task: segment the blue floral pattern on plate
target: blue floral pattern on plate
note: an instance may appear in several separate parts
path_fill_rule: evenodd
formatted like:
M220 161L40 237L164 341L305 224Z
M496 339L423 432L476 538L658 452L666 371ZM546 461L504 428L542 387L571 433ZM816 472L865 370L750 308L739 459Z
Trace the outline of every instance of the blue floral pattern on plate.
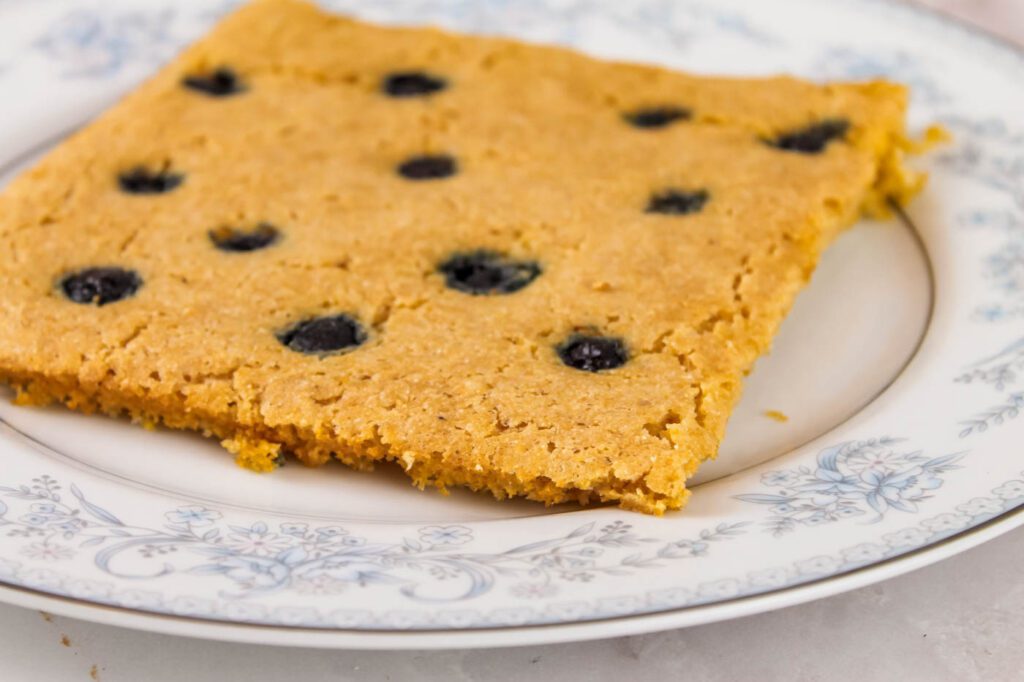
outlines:
M167 28L175 22L175 11L170 6L156 11L139 11L111 14L82 10L77 10L67 14L34 42L34 46L54 62L60 64L63 75L70 78L105 78L120 70L125 64L142 62L157 65L169 58L179 46L179 41L173 39Z
M999 242L982 260L982 273L988 283L989 297L974 308L974 319L987 324L1011 323L1024 319L1024 131L996 118L974 119L952 116L946 123L963 138L963 143L939 159L940 165L988 190L995 200L961 212L957 219L962 228L973 233L984 231L997 235ZM954 378L962 385L985 385L1000 395L1000 402L989 405L965 418L961 423L960 437L965 438L1003 424L1017 417L1024 403L1024 387L1020 383L1020 375L1024 365L1024 335L1009 344L973 362Z
M712 546L744 535L746 523L720 524L697 535L668 542L639 535L625 521L580 526L565 535L507 549L498 553L474 553L464 546L474 543L473 530L463 526L424 526L400 544L376 545L337 526L256 522L248 527L222 525L222 513L193 504L166 511L163 529L128 527L110 512L87 500L75 485L68 486L73 500L64 500L62 484L47 475L0 491L4 499L21 501L25 508L15 511L0 501L0 527L21 542L20 559L0 557L0 580L69 597L130 608L205 618L320 628L443 629L454 627L537 624L641 613L704 604L775 589L864 566L940 540L995 517L1024 503L1024 474L955 506L951 512L937 514L881 535L878 542L857 543L835 554L811 556L788 565L750 570L742 576L702 582L691 588L656 589L584 603L557 601L560 581L590 582L595 576L622 577L676 562L707 557ZM487 613L464 607L423 612L390 609L378 613L345 607L275 606L248 599L261 593L290 591L297 597L329 597L354 589L391 589L410 600L437 604L469 602L500 585L516 602L546 602L541 608L526 605ZM178 569L219 579L216 597L172 595L131 585L151 582ZM874 445L846 444L823 454L824 459L864 459L873 463L866 468L890 466L894 460L915 461L916 455L879 456L891 442L881 438ZM86 550L109 580L83 578L50 567L69 562ZM136 554L150 571L121 575L111 562L126 551ZM807 474L779 471L765 474L772 485L793 485ZM430 589L462 576L472 589L439 595ZM174 554L181 552L190 556L180 568L173 567ZM923 461L913 468L928 469Z
M222 513L199 505L182 506L166 512L163 528L132 527L90 500L72 483L68 500L59 482L45 475L16 487L0 487L0 523L9 537L24 538L20 554L41 561L62 561L88 551L99 570L113 577L151 580L179 571L220 578L219 594L232 598L285 589L308 593L339 593L352 586L391 585L410 599L443 602L470 599L493 589L499 577L517 579L509 588L511 594L523 598L554 595L561 581L589 582L597 576L621 576L669 562L706 556L710 546L742 535L746 523L720 524L693 537L666 541L639 536L628 522L616 521L603 525L583 524L563 536L511 547L497 554L468 553L461 548L473 541L473 530L463 525L424 526L398 543L379 543L337 525L319 526L293 522L271 525L261 520L244 527L221 523ZM436 592L438 584L460 581L457 591ZM15 510L1 499L21 502Z
M942 475L956 468L961 453L929 458L918 451L906 452L899 439L883 438L871 440L842 443L823 450L817 455L817 467L813 469L805 465L792 469L768 471L761 475L761 482L767 487L777 489L772 493L743 494L736 497L744 501L770 506L771 516L765 524L768 531L777 536L794 531L797 527L830 523L849 518L867 516L873 521L879 521L891 510L916 514L921 502L930 498L933 492L943 485Z

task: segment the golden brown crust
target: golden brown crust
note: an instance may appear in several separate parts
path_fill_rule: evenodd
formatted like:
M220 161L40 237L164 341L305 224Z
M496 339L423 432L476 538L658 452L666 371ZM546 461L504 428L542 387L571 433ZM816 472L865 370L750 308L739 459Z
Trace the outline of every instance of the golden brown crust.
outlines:
M793 79L715 80L639 66L599 62L566 50L420 29L386 29L327 15L297 0L258 0L239 11L144 86L18 179L0 198L0 378L21 388L24 401L60 401L76 409L117 413L216 435L250 468L268 469L283 450L312 465L334 457L354 467L395 460L420 485L462 485L551 503L609 501L653 514L680 507L688 496L684 482L717 448L744 375L762 352L829 241L864 208L878 208L888 194L904 200L922 181L901 166L905 91L889 83L814 85ZM544 274L523 290L507 296L471 296L446 288L436 265L452 253L483 248L540 261ZM330 312L350 312L369 329L369 341L353 352L320 358L289 351L275 335L299 319ZM145 281L135 297L102 307L70 304L54 287L61 274L98 264L137 270ZM575 330L591 328L625 340L632 359L620 369L595 374L564 367L553 348ZM846 138L816 155L779 151L762 140L812 122L840 118L852 123ZM282 228L282 241L262 251L229 255L210 246L209 230L266 221ZM117 191L116 174L138 164L173 167L187 176L181 188L160 196L130 196ZM451 87L428 98L393 99L378 92L383 76L403 69L427 69L448 78ZM182 77L227 64L241 74L248 90L235 98L204 98L179 86ZM412 183L396 176L394 166L411 155L440 152L456 155L460 173L443 181ZM711 198L695 216L646 214L649 195L667 187L706 188ZM692 120L654 131L626 125L623 113L662 103L691 108Z

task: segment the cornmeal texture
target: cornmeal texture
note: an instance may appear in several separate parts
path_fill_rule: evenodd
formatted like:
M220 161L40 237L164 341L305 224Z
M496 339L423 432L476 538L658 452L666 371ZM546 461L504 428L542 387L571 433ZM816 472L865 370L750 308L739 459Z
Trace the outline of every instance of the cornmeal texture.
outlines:
M817 85L790 78L747 80L702 78L651 67L603 62L567 50L426 29L383 28L328 14L298 0L257 0L233 14L156 76L16 180L0 197L0 378L16 387L21 403L61 402L77 410L129 415L142 423L198 430L221 440L245 467L268 471L287 453L312 466L336 459L360 469L393 460L420 486L462 486L551 503L608 501L656 515L686 503L686 479L716 451L742 380L771 338L828 242L862 213L911 196L923 179L903 169L905 91L887 82Z

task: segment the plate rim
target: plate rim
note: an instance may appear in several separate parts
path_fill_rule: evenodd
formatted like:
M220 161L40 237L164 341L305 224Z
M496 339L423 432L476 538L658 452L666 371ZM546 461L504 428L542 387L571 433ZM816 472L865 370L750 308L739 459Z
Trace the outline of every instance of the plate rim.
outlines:
M141 630L162 634L245 644L324 649L411 650L485 649L575 642L651 633L712 623L764 613L833 596L903 575L962 553L1024 525L1024 503L988 521L921 548L861 568L772 591L705 604L645 613L561 623L440 630L388 630L294 627L237 623L145 611L46 593L30 588L0 583L0 602L109 626Z

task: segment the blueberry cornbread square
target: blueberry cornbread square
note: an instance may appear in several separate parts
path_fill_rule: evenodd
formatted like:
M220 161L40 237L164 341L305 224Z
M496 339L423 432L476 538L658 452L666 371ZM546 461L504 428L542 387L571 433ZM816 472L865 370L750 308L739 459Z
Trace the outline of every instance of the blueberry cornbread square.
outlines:
M714 456L741 386L831 239L863 213L909 199L924 180L903 167L905 90L888 82L814 84L786 77L744 80L698 77L652 67L600 61L569 50L425 29L380 27L325 13L301 0L256 0L237 11L143 86L57 148L0 195L0 375L23 404L61 403L78 410L128 416L144 424L197 430L218 439L247 468L270 471L288 454L311 466L337 460L360 470L393 461L419 486L460 486L551 503L611 502L649 514L683 507L687 482L702 461Z

